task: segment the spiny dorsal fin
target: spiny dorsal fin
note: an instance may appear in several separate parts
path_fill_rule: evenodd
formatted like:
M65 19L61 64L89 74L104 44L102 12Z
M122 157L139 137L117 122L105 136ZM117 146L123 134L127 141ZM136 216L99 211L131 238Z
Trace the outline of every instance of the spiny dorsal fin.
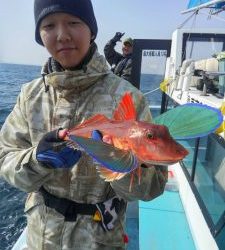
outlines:
M136 120L137 115L133 100L130 92L126 92L121 99L118 106L114 112L113 117L114 120L128 120L132 119Z

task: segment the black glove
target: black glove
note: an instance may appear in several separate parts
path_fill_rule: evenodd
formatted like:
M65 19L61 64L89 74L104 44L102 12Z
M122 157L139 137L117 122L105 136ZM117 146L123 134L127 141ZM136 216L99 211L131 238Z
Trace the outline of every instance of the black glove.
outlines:
M116 32L115 36L110 40L115 43L119 41L120 41L120 40L125 33L117 32Z
M47 167L58 168L68 168L72 167L75 163L77 163L81 156L81 151L67 146L67 142L59 138L58 137L58 131L60 130L55 130L50 132L46 133L40 141L37 147L36 156L37 161L47 166Z
M118 196L114 196L114 197L104 202L96 204L96 206L100 215L101 219L99 222L101 223L101 225L105 231L108 231L113 229L114 227L114 223L117 219L120 212L125 209L126 204L124 200L121 198L116 197Z

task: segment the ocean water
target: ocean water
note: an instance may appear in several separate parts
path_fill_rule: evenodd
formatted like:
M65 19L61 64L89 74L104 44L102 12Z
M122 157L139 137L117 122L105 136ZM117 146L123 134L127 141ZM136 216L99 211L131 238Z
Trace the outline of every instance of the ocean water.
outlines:
M21 233L26 224L25 216L23 212L26 194L22 192L10 185L2 179L0 179L0 250L10 250ZM14 106L22 84L28 82L37 77L40 76L40 67L36 66L19 65L9 64L0 64L0 89L1 87L0 96L0 128L8 115Z
M0 179L0 246L0 250L10 250L22 232L26 224L26 219L23 212L25 199L26 199L26 193L20 191L10 185L2 179ZM22 84L30 81L35 78L39 77L41 68L37 66L8 64L0 64L0 85L1 89L0 94L0 128L14 106ZM158 89L160 83L163 77L158 75L142 74L140 87L143 93L152 92L146 95L150 105L159 107L161 102L161 93Z
M140 89L144 94L148 101L152 111L153 113L153 108L159 108L161 105L162 93L160 89L159 88L159 84L163 81L164 77L163 75L144 74L141 74L140 83Z

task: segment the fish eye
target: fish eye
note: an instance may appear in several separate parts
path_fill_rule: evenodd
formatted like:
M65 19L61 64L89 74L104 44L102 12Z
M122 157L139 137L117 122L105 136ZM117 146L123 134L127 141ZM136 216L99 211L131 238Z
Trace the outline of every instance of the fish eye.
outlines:
M150 132L149 131L146 135L147 139L152 139L153 138L153 134Z

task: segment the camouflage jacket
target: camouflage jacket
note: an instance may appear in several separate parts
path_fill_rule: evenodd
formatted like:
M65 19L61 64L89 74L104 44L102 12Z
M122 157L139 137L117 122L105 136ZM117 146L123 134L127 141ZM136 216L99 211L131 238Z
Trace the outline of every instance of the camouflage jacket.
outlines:
M131 82L131 74L132 62L132 58L131 60L132 55L127 55L126 57L119 53L115 51L115 47L116 43L111 40L105 45L104 49L104 53L106 58L108 62L112 67L112 71L117 75L121 77L130 82Z
M89 203L93 204L107 200L116 194L127 201L138 200L150 200L158 196L163 192L165 183L164 170L155 167L143 168L140 186L136 175L131 193L129 190L130 177L129 173L122 179L109 183L100 178L92 158L84 154L76 165L70 169L52 169L41 166L36 159L36 148L39 141L45 133L58 128L70 128L80 123L94 114L101 113L110 118L122 95L127 91L131 92L135 102L139 120L152 120L148 105L140 92L130 84L112 73L108 68L104 58L96 52L88 64L86 70L55 72L46 76L46 83L50 87L46 93L42 78L36 79L27 84L23 85L15 107L7 118L1 130L0 137L0 172L2 177L12 185L28 193L28 197L25 206L28 223L28 233L27 237L28 249L37 250L45 249L49 250L66 249L119 249L124 247L122 235L124 231L124 212L116 223L115 229L109 232L104 232L99 224L93 221L91 215L78 215L76 222L66 222L63 216L54 210L44 205L43 198L38 191L41 186L51 193L58 197L62 197L82 203Z

